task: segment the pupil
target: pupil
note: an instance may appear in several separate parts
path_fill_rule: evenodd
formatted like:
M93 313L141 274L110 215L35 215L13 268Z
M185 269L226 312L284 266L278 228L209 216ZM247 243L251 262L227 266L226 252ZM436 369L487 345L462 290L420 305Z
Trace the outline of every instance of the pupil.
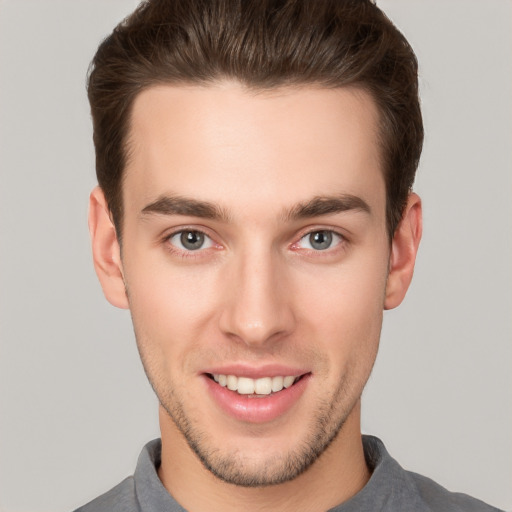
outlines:
M204 236L202 233L194 231L187 232L183 232L181 235L181 242L184 247L190 250L195 250L200 249L204 242Z
M315 249L320 250L324 250L330 247L332 240L332 233L325 231L321 231L310 234L310 240L311 246Z

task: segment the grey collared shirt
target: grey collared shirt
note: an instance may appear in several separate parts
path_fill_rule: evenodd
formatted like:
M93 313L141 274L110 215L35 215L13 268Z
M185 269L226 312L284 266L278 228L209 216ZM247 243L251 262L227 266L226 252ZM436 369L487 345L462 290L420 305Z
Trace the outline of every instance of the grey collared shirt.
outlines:
M363 436L363 442L367 464L372 471L372 475L366 486L349 500L329 510L328 512L448 512L500 512L499 510L467 495L459 493L452 493L426 477L404 470L388 453L383 444L378 438L371 436ZM141 452L134 475L127 478L111 490L74 512L187 512L169 493L162 484L157 473L161 457L161 441L157 439L148 443Z

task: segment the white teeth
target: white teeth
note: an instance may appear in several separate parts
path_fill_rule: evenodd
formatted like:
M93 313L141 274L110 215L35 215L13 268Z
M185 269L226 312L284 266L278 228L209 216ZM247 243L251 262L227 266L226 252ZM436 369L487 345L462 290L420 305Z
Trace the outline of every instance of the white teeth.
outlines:
M237 377L232 375L228 375L227 378L227 387L229 390L236 391L238 387L238 379Z
M277 376L272 378L272 391L275 392L282 390L284 386L283 385L284 378L281 376Z
M255 381L252 379L244 377L239 377L238 380L238 385L237 390L239 394L254 394L255 385Z
M267 395L271 393L272 391L272 378L268 377L264 377L266 378L261 378L256 380L255 383L255 393L258 394L263 395Z
M286 376L288 377L284 377L283 387L288 388L294 383L295 378L292 376Z
M258 395L268 395L280 391L284 388L290 388L298 378L294 376L287 376L265 377L257 379L253 379L246 377L237 377L233 375L213 374L213 379L220 385L227 388L232 391L236 391L240 394L247 395L257 394Z

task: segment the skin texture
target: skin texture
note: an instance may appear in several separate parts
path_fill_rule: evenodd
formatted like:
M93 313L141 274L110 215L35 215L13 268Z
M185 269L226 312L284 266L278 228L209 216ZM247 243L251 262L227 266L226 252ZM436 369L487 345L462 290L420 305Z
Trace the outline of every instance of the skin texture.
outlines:
M383 309L396 307L402 300L410 283L421 234L421 202L413 193L390 246L385 223L385 189L377 140L378 115L372 99L363 91L314 88L285 89L254 93L233 82L206 87L158 86L144 91L135 99L130 136L130 155L124 183L123 247L121 252L101 189L91 193L90 224L96 270L108 300L117 307L130 308L142 361L161 404L162 462L159 474L165 486L187 510L324 510L350 498L363 487L369 477L362 450L360 430L360 397L377 355ZM263 375L276 366L306 375L300 396L281 413L267 422L236 418L221 408L210 392L209 369L229 366ZM191 252L180 243L182 231L205 233L205 245ZM310 233L333 233L333 244L321 251L311 245Z

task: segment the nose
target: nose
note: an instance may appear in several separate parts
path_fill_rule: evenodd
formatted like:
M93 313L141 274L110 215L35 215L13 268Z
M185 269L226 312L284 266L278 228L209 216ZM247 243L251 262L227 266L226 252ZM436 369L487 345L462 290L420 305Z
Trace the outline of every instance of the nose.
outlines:
M279 257L266 250L249 251L232 264L231 270L226 276L226 282L221 283L227 298L220 319L220 328L223 333L231 338L235 338L252 347L262 347L269 343L274 342L287 336L294 330L295 320L293 312L291 292L283 263L279 261Z

